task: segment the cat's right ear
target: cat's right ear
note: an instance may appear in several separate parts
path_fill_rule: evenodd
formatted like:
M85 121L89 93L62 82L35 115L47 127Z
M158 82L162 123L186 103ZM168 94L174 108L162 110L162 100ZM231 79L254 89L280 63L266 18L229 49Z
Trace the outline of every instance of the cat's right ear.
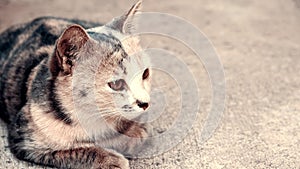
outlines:
M65 30L57 41L55 50L54 55L51 59L50 66L50 70L52 74L52 75L57 76L60 72L64 75L68 75L72 74L72 71L73 67L76 63L77 55L79 51L82 47L88 41L89 37L85 30L81 26L77 25L72 25Z
M136 17L137 13L141 10L142 6L142 0L140 0L130 8L128 12L127 12L123 15L119 17L113 19L110 23L106 24L106 26L107 26L122 33L131 33L131 30L133 26L133 22Z

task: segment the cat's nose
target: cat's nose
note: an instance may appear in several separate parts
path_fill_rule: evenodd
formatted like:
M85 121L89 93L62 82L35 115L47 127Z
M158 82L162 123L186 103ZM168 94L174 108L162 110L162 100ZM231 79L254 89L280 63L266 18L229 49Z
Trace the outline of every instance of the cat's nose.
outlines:
M144 109L144 110L148 108L149 104L145 102L142 102L138 100L136 102L139 107Z

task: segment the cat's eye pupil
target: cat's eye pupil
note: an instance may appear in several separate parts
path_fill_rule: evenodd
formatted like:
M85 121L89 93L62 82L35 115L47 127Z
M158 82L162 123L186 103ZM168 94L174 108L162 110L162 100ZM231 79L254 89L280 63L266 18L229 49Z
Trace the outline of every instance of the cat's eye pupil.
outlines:
M149 76L149 69L147 68L144 72L142 76L143 80L147 79Z
M125 82L123 79L118 79L120 80L113 81L108 83L108 86L112 89L116 91L124 90Z

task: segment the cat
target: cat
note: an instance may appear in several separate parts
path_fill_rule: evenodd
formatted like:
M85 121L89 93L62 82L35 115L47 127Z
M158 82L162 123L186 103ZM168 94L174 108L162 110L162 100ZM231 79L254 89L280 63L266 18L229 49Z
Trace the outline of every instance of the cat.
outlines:
M57 168L120 168L125 169L129 168L129 162L122 154L130 153L136 147L144 142L148 134L147 127L134 120L146 111L149 107L152 70L149 57L140 53L141 49L138 37L130 36L133 20L141 7L141 1L139 1L125 14L104 25L96 23L52 17L44 17L36 19L29 23L11 27L0 35L0 71L1 75L0 88L0 99L1 117L8 125L8 137L10 150L18 159L45 166Z

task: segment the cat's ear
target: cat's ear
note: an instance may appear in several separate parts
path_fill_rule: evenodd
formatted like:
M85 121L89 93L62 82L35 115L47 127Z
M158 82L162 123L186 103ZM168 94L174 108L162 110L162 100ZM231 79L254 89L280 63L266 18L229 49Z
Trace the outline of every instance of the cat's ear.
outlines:
M52 74L56 75L60 72L61 72L65 75L73 74L72 73L72 69L75 64L76 58L77 60L77 55L83 45L88 41L89 37L85 30L81 26L77 25L72 25L65 30L57 41L54 55L51 60L50 67Z
M122 33L130 33L130 29L132 28L133 21L137 13L141 10L142 6L142 0L140 0L130 8L130 10L123 15L119 17L115 18L109 23L105 26L107 26L118 31Z

